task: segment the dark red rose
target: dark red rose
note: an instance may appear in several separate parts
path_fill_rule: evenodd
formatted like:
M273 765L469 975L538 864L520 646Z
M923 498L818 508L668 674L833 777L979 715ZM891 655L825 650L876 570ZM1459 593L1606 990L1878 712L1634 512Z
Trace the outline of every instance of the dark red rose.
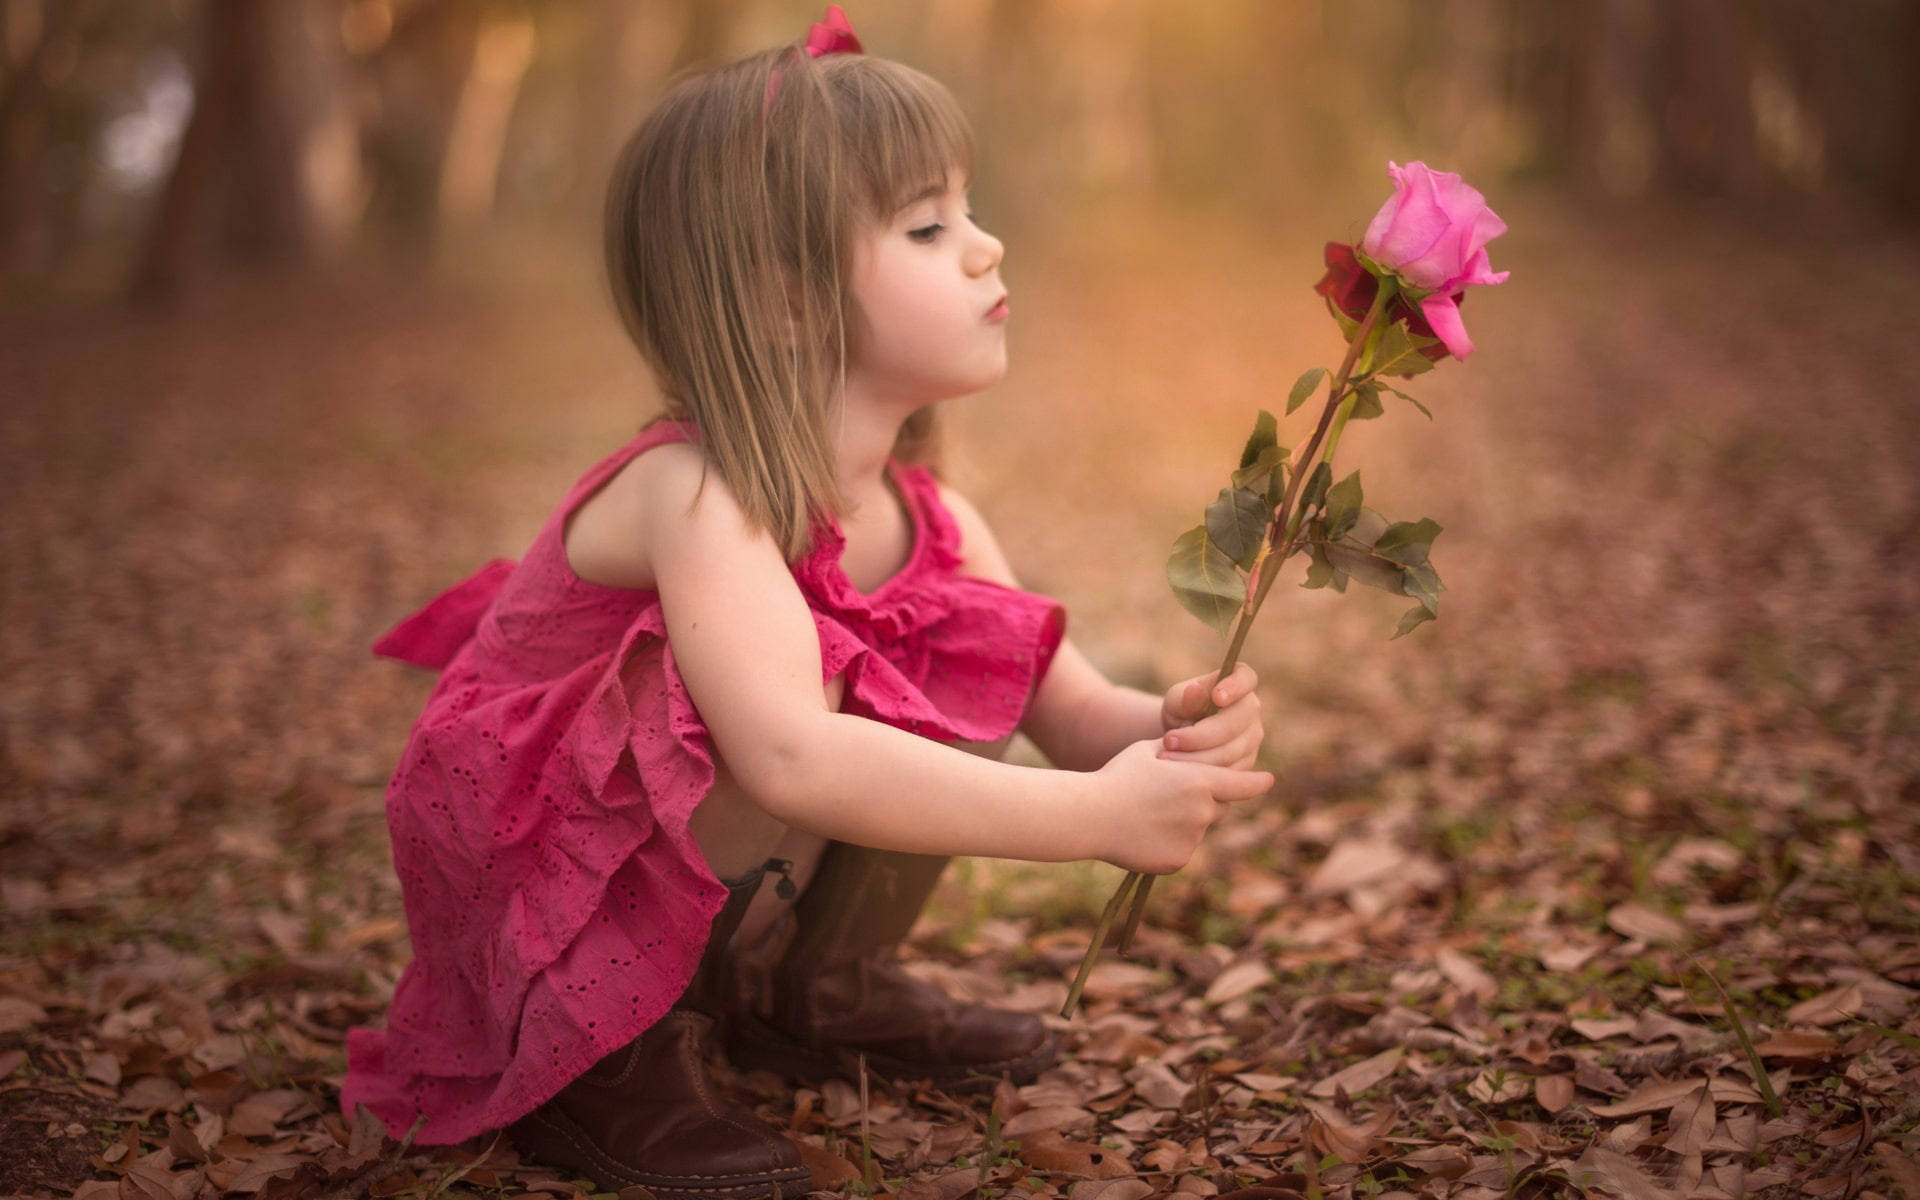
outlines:
M1326 299L1330 310L1341 311L1356 322L1364 319L1377 294L1378 280L1359 263L1351 244L1327 243L1325 249L1326 274L1313 288ZM1387 308L1387 318L1400 322L1414 335L1430 339L1437 336L1419 308L1408 303L1403 295L1397 295ZM1434 345L1423 348L1422 354L1430 360L1437 361L1448 356L1444 343L1436 341ZM1463 294L1455 297L1456 304L1464 300Z

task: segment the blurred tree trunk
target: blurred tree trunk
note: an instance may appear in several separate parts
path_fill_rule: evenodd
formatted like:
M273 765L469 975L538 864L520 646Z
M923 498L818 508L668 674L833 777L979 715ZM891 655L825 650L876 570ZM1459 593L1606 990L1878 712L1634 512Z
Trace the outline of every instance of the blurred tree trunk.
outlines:
M47 77L55 59L77 54L77 40L89 5L77 0L35 7L19 4L8 7L8 51L14 51L14 36L26 42L17 59L9 62L4 87L0 87L0 275L11 275L41 266L48 255L48 187L43 175L53 94Z
M484 21L473 40L472 57L453 109L439 175L438 198L439 234L468 230L484 222L492 211L508 124L533 51L535 31L531 17L522 12L509 17Z
M1666 0L1655 9L1658 16L1651 45L1652 61L1642 67L1642 77L1653 83L1653 114L1657 132L1656 187L1670 195L1751 197L1770 190L1755 140L1751 88L1754 66L1751 42L1754 35L1740 0Z
M279 82L285 64L277 61L294 40L275 36L274 19L298 18L298 10L246 0L207 0L203 57L196 84L194 108L163 194L133 286L136 297L164 298L180 291L208 256L259 265L305 262L312 248L312 220L300 167L300 139Z

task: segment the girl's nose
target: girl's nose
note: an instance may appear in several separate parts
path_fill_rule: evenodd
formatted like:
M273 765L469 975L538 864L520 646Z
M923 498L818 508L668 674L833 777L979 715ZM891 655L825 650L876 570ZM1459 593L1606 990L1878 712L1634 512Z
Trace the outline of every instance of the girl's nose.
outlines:
M969 247L966 265L971 274L980 275L992 270L1000 264L1004 254L1004 247L998 238L988 232L976 228L973 244Z

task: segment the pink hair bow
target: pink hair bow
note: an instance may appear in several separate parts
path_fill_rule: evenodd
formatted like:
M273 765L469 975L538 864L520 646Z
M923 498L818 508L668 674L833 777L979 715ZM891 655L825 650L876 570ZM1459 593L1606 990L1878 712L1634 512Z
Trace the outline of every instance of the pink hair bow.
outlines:
M810 27L804 51L813 58L835 53L863 53L863 46L839 4L828 4L824 21L814 22Z
M815 58L838 53L864 53L864 48L839 4L829 4L826 9L825 20L811 23L803 49L809 58ZM783 68L777 64L769 74L763 101L762 118L763 124L779 88Z

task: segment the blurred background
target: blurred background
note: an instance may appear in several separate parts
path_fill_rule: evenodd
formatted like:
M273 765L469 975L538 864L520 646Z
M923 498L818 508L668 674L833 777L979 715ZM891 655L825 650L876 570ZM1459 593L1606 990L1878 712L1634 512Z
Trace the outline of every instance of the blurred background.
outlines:
M1388 160L1462 172L1511 226L1489 251L1510 282L1470 293L1462 311L1478 352L1410 382L1434 420L1401 403L1346 435L1340 455L1388 517L1440 521L1441 620L1389 643L1404 598L1276 588L1247 649L1264 685L1277 800L1213 841L1189 891L1197 913L1235 862L1278 878L1242 916L1271 918L1348 820L1448 868L1432 886L1459 920L1498 921L1500 889L1536 869L1550 915L1653 888L1643 863L1686 837L1722 841L1720 902L1781 888L1783 865L1873 883L1897 929L1915 924L1920 501L1916 486L1920 173L1920 7L1902 0L1595 0L1573 5L1484 0L935 0L847 5L868 50L918 66L953 88L979 133L976 211L1007 242L1014 365L1002 386L950 405L948 477L989 516L1025 585L1067 602L1072 637L1114 677L1154 690L1217 665L1223 645L1173 603L1162 572L1167 549L1224 483L1254 417L1310 365L1337 365L1343 343L1312 288L1327 240L1355 241L1389 191ZM493 555L518 556L569 482L658 408L598 276L599 202L617 146L677 72L804 35L816 4L682 0L286 0L6 0L0 14L0 885L8 961L52 974L136 961L254 962L328 954L374 1012L405 951L381 814L381 788L432 679L368 655L381 631ZM1074 921L1101 898L1097 872L1059 910ZM1283 445L1311 428L1310 409L1282 422Z

